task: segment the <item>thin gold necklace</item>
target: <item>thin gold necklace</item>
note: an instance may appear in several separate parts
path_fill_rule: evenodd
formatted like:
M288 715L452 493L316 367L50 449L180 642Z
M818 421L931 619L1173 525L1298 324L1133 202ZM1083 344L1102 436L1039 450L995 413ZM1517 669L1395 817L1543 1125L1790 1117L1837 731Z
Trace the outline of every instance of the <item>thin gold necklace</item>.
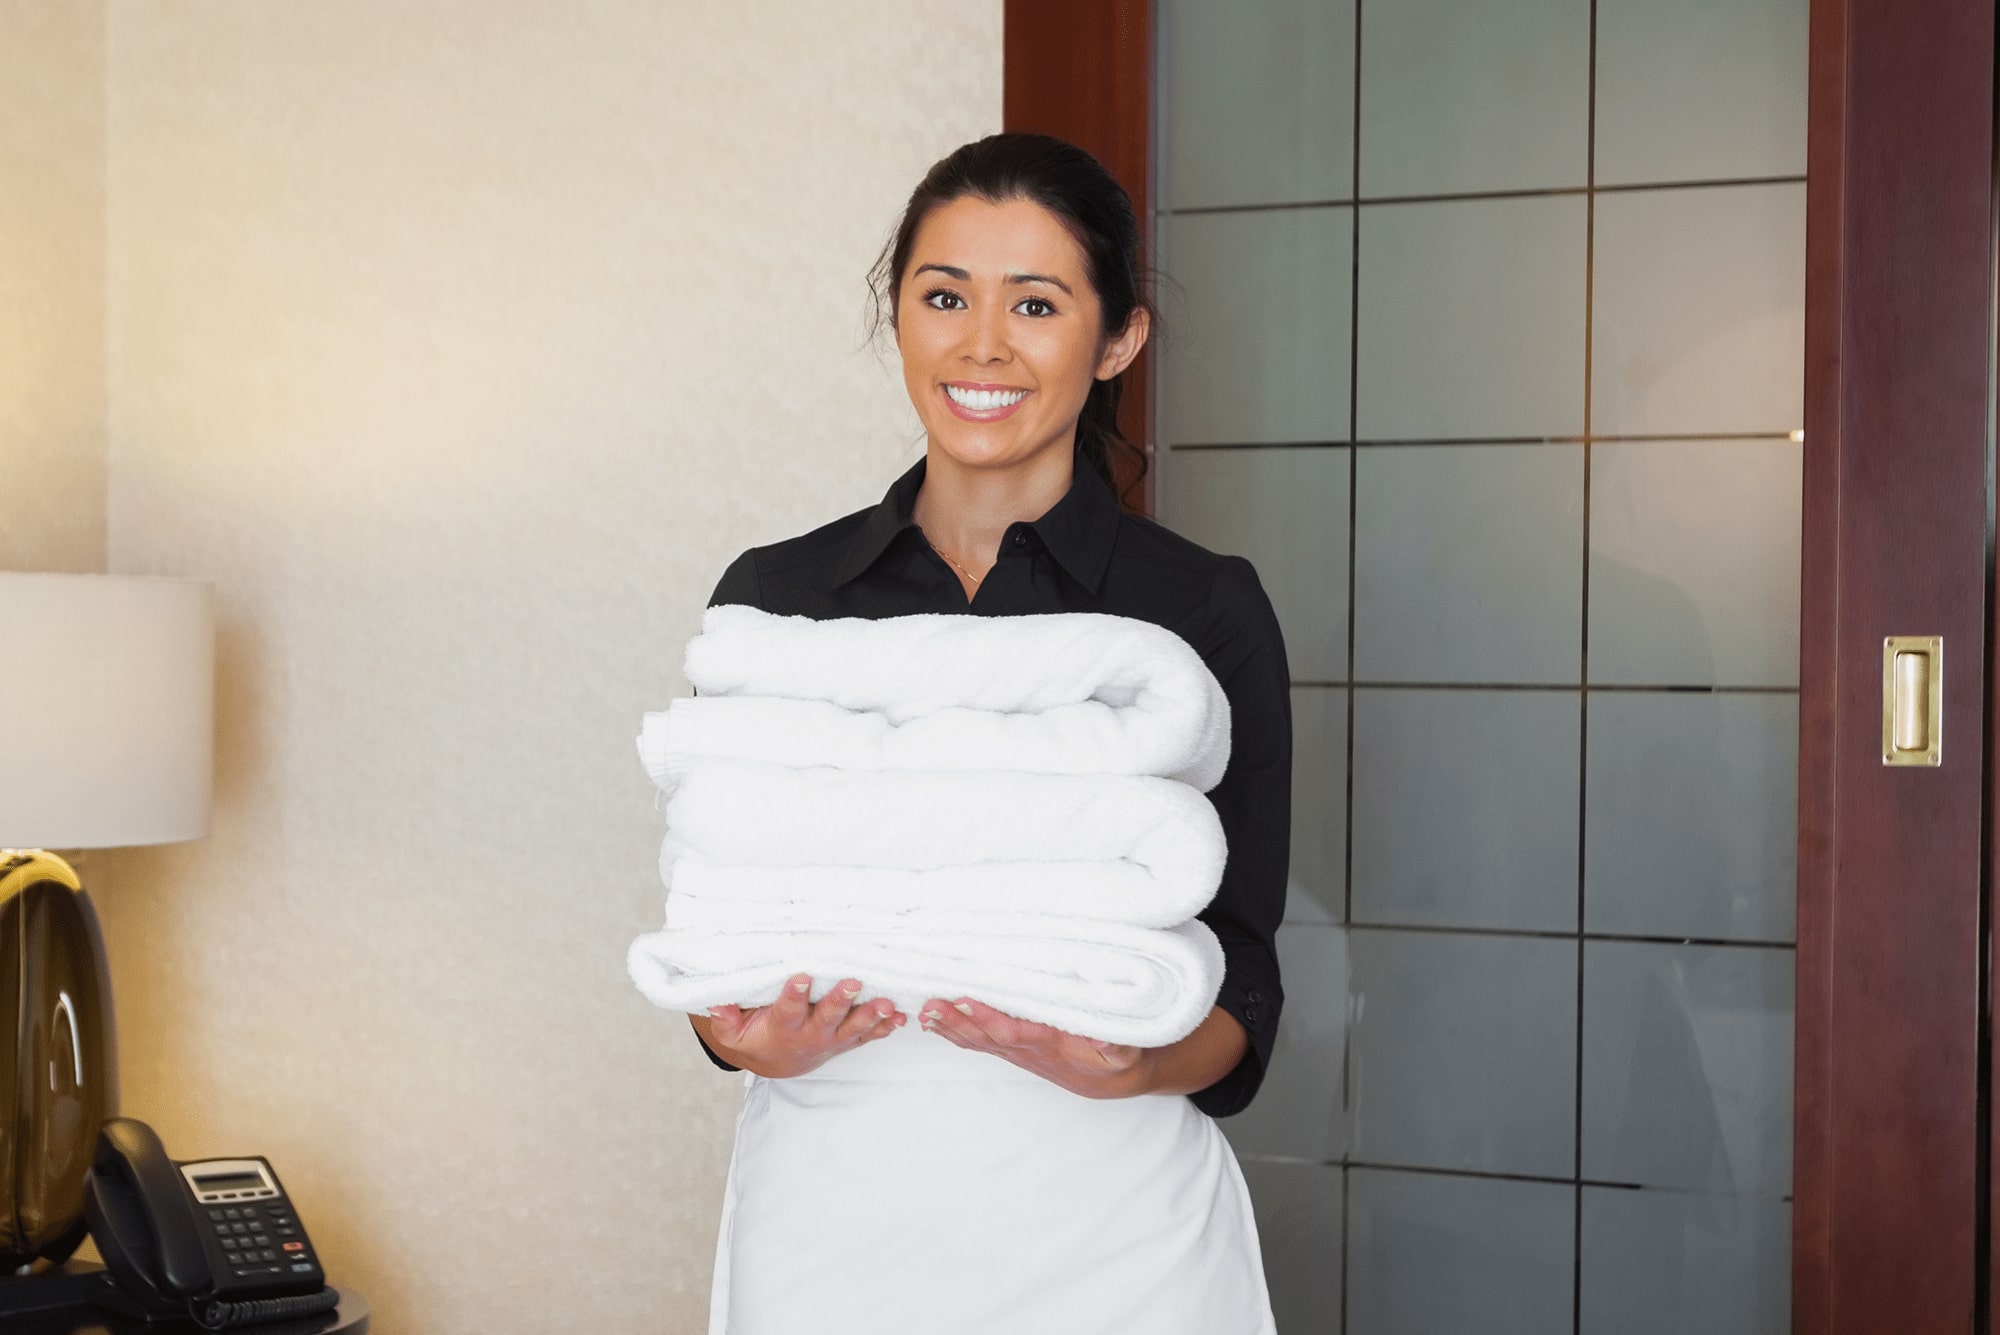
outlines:
M919 524L920 533L924 536L927 545L951 566L975 584L983 577L973 574L960 565L940 549L930 539L927 531Z

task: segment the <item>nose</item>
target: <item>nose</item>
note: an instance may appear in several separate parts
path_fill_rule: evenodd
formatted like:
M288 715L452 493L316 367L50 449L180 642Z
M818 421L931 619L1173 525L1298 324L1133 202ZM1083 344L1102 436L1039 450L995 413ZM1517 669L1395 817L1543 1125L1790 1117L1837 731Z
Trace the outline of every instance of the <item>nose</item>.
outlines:
M964 353L967 358L981 364L1003 363L1011 358L1011 350L1007 341L1006 313L1004 308L989 303L974 313L968 324Z

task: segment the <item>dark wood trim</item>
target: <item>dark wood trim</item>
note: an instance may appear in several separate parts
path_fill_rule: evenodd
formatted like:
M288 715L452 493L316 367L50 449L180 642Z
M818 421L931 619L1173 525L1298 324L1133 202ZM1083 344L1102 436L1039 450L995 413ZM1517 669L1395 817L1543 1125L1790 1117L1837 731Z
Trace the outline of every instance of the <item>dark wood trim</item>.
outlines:
M1965 1333L1975 1322L1982 1194L1980 1040L1987 431L1994 42L1992 0L1814 0L1811 12L1795 1136L1794 1330L1832 1335ZM1944 766L1896 770L1880 763L1881 639L1895 633L1945 636Z
M2000 659L1996 659L1996 647L2000 645L2000 571L1989 566L1987 582L1986 687L1986 790L1984 936L1986 951L1981 1013L1985 1027L1981 1087L1986 1103L1981 1161L1984 1180L1982 1229L1985 1240L1978 1331L1992 1330L1994 1300L2000 1292L2000 1175L1994 1171L1994 1148L2000 1145L2000 1097L1996 1097L1995 1075L2000 1072L2000 1027L1994 1023L1994 936L2000 925ZM2000 335L2000 32L1996 32L1994 77L1995 143L1989 207L1995 222L1988 297L1991 328ZM2000 341L1989 348L1988 416L1989 504L1994 507L1992 532L2000 532L2000 490L1994 489L1994 470L2000 463L2000 440L1996 440L1996 427L2000 427Z
M1005 0L1003 126L1006 130L1045 133L1067 139L1094 154L1129 193L1139 217L1148 256L1152 249L1152 215L1149 178L1152 4L1147 0ZM1130 370L1119 414L1120 429L1129 441L1153 455L1149 405L1154 352L1150 345ZM1149 516L1153 511L1152 475L1149 468L1142 488L1129 493L1128 504ZM1116 461L1121 494L1138 471L1128 459Z

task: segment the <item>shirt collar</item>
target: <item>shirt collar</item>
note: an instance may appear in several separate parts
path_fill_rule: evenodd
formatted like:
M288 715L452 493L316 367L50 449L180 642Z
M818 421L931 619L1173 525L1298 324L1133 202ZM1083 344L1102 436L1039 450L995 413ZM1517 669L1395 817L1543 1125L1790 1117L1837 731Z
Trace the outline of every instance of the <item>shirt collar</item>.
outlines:
M1046 513L1029 524L1061 566L1094 595L1099 591L1117 532L1120 510L1116 497L1095 468L1078 453L1074 458L1072 483L1066 494ZM891 484L881 501L869 511L847 545L832 578L836 588L868 570L903 530L918 527L913 517L914 503L927 469L927 455L920 458Z

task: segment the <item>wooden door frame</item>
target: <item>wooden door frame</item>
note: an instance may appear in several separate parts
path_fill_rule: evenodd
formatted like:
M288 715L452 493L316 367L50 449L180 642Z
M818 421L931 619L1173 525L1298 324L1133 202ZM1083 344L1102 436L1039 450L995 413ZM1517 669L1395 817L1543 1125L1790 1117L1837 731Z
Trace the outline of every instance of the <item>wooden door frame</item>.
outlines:
M1994 18L1992 0L1811 0L1808 138L1805 430L1800 648L1800 732L1792 1328L1815 1335L1927 1335L1985 1329L1987 1296L2000 1263L1987 1218L2000 1204L1986 1166L1991 1109L1984 954L2000 855L1983 836L2000 821L1988 774L2000 771L1989 687L1988 470L1994 367ZM1005 127L1058 134L1095 152L1129 190L1149 233L1152 7L1148 0L1005 0ZM1882 636L1941 633L1947 639L1945 766L1929 771L1884 768L1879 757ZM1121 418L1129 438L1153 451L1143 379Z
M1994 28L1991 0L1812 0L1809 85L1804 513L1802 579L1794 1223L1794 1330L1850 1335L1889 1330L1916 1335L1984 1329L1985 1217L1984 922L1989 622L1986 537L1992 367ZM1943 765L1935 769L1890 768L1881 762L1883 637L1945 636Z

